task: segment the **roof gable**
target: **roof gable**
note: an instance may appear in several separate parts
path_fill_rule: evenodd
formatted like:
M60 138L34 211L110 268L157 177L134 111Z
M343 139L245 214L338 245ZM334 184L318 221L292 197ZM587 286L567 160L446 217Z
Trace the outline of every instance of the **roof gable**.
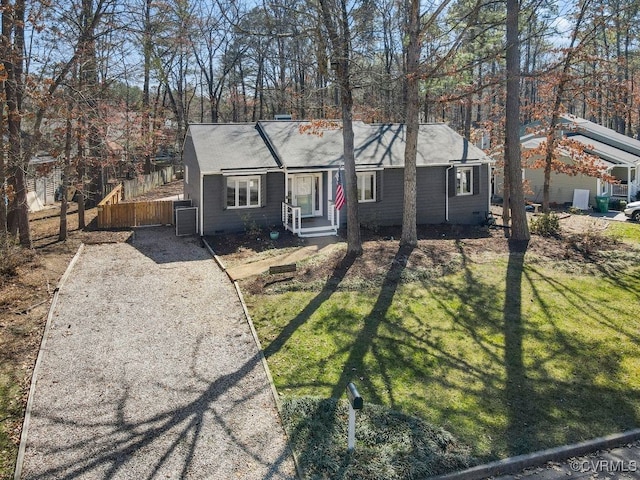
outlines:
M565 124L571 125L570 132L565 132L569 136L577 134L585 138L596 141L598 145L606 145L612 148L606 149L611 153L615 149L620 151L617 155L622 163L636 164L640 159L640 141L617 132L613 130L582 118L571 115L562 115L560 121Z
M264 141L261 137L254 124L193 124L189 126L187 135L191 139L201 171L205 173L218 173L228 170L259 169L276 169L280 168Z

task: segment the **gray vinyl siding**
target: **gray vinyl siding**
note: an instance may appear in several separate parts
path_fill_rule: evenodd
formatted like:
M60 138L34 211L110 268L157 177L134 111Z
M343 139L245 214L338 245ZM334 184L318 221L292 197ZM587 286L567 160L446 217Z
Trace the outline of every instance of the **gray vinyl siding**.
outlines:
M449 223L456 224L480 224L484 221L488 212L490 189L490 166L487 164L474 167L474 191L473 195L453 196L449 196ZM475 178L476 173L479 176Z
M417 224L440 224L446 222L446 184L447 172L445 167L425 167L417 169L417 196L416 200L417 212Z
M183 182L183 189L184 199L191 200L194 207L200 207L200 170L191 136L186 136L183 152L183 161L185 168L185 174Z
M369 203L359 203L359 216L361 224L366 227L400 225L402 221L403 195L403 169L398 168L394 169L387 169L376 172L377 194L377 201ZM346 221L346 211L342 218Z
M417 224L440 224L446 222L447 198L449 199L449 223L456 224L478 224L485 220L488 211L490 182L489 171L489 165L485 164L477 167L478 179L474 183L477 188L472 195L447 197L447 167L421 167L417 169ZM378 201L374 203L359 203L360 222L365 226L382 226L401 225L402 221L404 186L404 168L393 168L378 172ZM346 214L341 216L342 223L346 223Z
M262 197L266 196L266 200L260 208L227 209L225 205L225 194L226 183L224 175L205 175L203 183L203 189L204 193L203 200L204 207L202 211L203 219L202 235L211 235L246 231L255 225L259 227L264 228L274 225L281 226L281 205L284 195L284 173L278 172L272 172L262 175L262 182L267 182L262 184Z

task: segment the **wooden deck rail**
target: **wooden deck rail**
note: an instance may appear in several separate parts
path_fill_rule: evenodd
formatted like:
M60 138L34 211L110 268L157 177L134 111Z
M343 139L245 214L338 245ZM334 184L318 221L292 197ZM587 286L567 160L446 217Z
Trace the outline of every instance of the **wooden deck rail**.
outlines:
M123 184L118 184L97 206L100 207L105 205L109 205L118 204L122 198L123 194Z

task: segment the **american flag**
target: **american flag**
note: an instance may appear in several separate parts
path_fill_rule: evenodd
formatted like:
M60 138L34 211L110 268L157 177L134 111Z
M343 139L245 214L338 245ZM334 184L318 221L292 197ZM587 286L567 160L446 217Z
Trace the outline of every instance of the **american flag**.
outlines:
M335 176L337 185L336 186L335 206L338 211L344 206L345 202L344 190L342 185L341 180L340 170L338 170Z

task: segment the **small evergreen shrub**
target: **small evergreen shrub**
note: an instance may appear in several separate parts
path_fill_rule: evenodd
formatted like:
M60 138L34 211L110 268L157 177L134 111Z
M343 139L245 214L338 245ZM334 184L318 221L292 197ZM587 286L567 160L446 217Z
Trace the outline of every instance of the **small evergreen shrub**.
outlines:
M546 213L540 216L532 218L530 225L530 232L534 234L547 237L558 236L560 232L560 227L559 218L556 214L550 213Z

